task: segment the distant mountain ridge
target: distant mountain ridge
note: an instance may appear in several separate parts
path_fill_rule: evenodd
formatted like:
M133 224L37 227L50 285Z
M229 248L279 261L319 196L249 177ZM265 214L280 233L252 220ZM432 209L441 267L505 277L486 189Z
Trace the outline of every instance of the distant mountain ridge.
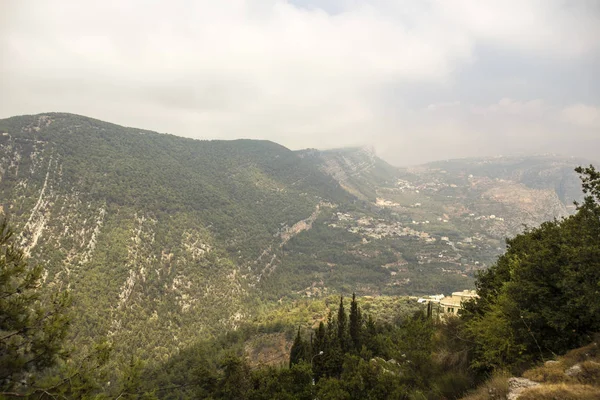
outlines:
M311 159L320 166L320 170L333 177L345 190L361 199L366 200L375 201L377 187L384 185L393 183L396 177L398 169L376 156L375 150L371 147L359 147L355 148L349 148L326 150L321 151L313 149L299 151L298 154L302 157Z
M424 164L431 170L445 170L450 173L466 175L471 171L495 179L508 180L523 184L533 189L554 189L562 202L566 205L571 205L573 201L583 199L579 180L573 169L578 165L590 165L592 161L581 158L548 155L520 156L512 156L476 158L440 161Z
M312 157L315 162L320 164L321 170L334 178L348 191L363 199L375 201L377 187L391 186L400 177L409 177L414 180L423 179L441 172L452 179L474 174L492 179L499 179L524 185L531 189L553 189L563 204L568 207L575 201L580 201L582 197L578 176L574 171L575 166L592 164L593 161L581 158L547 154L524 156L501 156L442 160L409 167L396 167L379 158L371 146L359 147L324 150L308 149L296 152L303 157Z

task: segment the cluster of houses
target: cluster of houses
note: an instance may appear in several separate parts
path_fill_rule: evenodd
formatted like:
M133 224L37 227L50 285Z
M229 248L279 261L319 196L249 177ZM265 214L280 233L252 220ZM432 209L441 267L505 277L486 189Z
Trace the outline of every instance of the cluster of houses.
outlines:
M462 308L462 304L470 299L478 297L475 290L464 290L459 292L453 292L451 296L445 296L442 294L423 297L417 300L418 303L432 303L433 306L438 305L439 311L443 314L450 314L457 315L459 310Z
M459 187L455 184L450 184L443 182L438 181L422 183L415 185L412 182L401 179L398 179L396 183L396 189L402 192L409 191L413 191L418 194L422 190L427 190L436 192L441 189L449 187L455 188ZM445 171L442 172L445 173Z
M375 239L379 239L392 236L404 236L415 237L428 243L437 241L429 233L415 230L404 226L398 222L389 222L384 219L376 219L364 216L360 218L356 219L350 214L338 212L336 214L337 220L341 222L346 221L350 221L351 225L345 224L339 225L335 223L330 223L329 227L342 227L345 225L348 232L359 234L363 236Z

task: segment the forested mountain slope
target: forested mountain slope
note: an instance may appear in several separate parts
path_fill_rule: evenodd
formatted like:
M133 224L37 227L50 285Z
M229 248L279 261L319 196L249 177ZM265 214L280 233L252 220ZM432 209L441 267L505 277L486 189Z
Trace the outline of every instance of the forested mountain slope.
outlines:
M382 187L392 185L397 181L399 169L377 157L374 149L370 147L358 147L327 150L322 151L314 149L297 151L300 156L311 160L320 167L322 171L331 176L346 190L360 199L375 202L377 197L377 190Z
M471 286L474 272L490 264L504 250L504 238L521 231L524 223L533 227L546 220L566 215L578 180L573 170L579 161L554 157L459 160L401 169L388 165L367 148L291 151L273 142L249 140L223 141L200 141L119 126L72 114L51 113L0 120L0 206L20 234L19 242L32 259L43 264L45 283L73 291L75 304L74 330L78 344L107 336L120 346L119 355L138 349L139 355L162 361L199 337L234 328L263 307L284 297L289 299L355 292L362 295L447 293Z
M260 280L265 265L256 261L291 237L290 227L314 214L322 203L348 201L353 199L331 179L284 147L267 141L200 141L122 127L75 115L51 114L17 117L0 121L0 200L2 209L22 234L20 242L27 253L45 267L45 283L71 289L74 294L77 311L74 330L81 340L108 335L125 348L130 344L152 350L152 357L168 357L178 346L191 342L201 334L234 327L251 310L254 297L253 288Z

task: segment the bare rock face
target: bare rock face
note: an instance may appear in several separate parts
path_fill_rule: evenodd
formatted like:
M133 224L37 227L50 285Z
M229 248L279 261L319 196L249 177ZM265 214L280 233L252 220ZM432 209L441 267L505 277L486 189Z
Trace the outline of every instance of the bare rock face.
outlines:
M518 399L523 390L540 385L539 383L532 381L528 379L524 378L513 377L508 380L509 388L509 392L507 398L509 400L514 400Z
M580 364L576 364L574 365L565 371L565 373L567 376L574 377L580 374L582 370L582 368Z

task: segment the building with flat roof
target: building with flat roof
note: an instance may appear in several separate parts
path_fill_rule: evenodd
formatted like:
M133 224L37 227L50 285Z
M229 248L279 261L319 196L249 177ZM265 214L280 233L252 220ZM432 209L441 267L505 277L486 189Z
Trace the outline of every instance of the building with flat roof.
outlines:
M460 292L453 292L451 296L445 297L440 300L440 305L443 313L457 315L459 310L462 308L462 303L470 299L478 297L475 290L464 290Z

